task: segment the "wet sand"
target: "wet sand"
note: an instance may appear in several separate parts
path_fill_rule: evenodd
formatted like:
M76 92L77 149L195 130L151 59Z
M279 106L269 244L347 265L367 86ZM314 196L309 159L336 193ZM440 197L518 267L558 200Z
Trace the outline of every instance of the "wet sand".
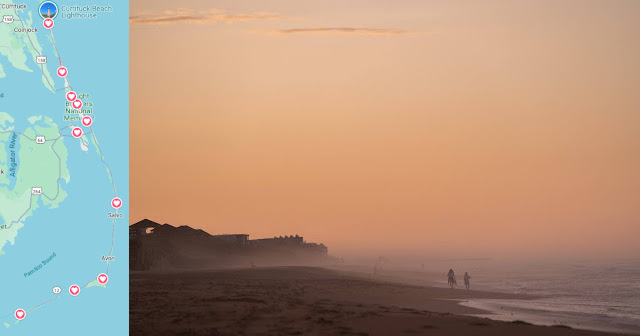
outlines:
M507 299L527 299L525 297L496 293L400 284L347 272L311 267L273 267L266 268L169 272L131 272L131 304L130 315L131 335L422 335L613 335L592 331L576 330L558 326L554 327L535 326L522 322L504 322L462 315L484 312L459 305L458 300L486 298Z

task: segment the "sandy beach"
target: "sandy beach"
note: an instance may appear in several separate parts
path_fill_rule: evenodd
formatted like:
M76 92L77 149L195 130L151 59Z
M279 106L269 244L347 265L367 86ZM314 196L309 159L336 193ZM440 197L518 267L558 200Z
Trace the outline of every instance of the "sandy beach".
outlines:
M161 272L131 272L130 302L131 335L412 335L613 335L599 332L571 329L563 326L545 327L517 321L505 322L463 315L484 313L479 310L457 304L461 300L489 298L502 299L526 299L526 297L496 293L432 287L401 283L395 283L361 274L313 267L273 267L266 268Z

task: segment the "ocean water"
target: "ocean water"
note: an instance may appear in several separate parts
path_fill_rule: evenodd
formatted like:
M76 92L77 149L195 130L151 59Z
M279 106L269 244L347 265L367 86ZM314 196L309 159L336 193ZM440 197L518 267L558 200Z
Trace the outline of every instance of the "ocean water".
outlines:
M507 321L520 320L543 325L565 325L574 328L613 331L640 334L640 260L533 262L470 261L450 262L460 280L465 272L470 272L472 289L531 295L538 298L530 300L471 300L461 304L490 311L492 314L483 316Z
M113 220L106 215L114 211L110 204L114 192L106 167L92 141L87 151L83 151L78 140L67 137L62 140L68 151L67 165L70 176L69 182L62 180L60 186L68 196L55 208L49 208L38 199L38 207L31 216L25 218L13 245L9 244L2 248L6 253L0 257L0 335L126 335L128 331L128 202L129 198L128 153L128 4L112 3L114 13L101 15L99 20L67 20L56 18L54 30L56 44L64 63L69 69L69 79L77 93L90 93L94 108L94 122L92 129L98 139L101 151L113 175L118 195L125 202L120 211L125 217L118 220L114 231ZM26 119L33 116L48 116L60 128L76 123L64 122L64 91L50 92L42 83L41 73L17 70L7 62L7 57L0 56L0 60L7 75L0 80L0 91L5 95L0 100L0 111L9 113L15 120L15 131L22 131L31 125ZM42 54L49 56L47 65L55 87L64 87L64 81L55 75L56 67L53 46L46 30L40 28L37 37L43 47ZM85 285L107 270L107 263L100 258L111 254L112 241L115 260L108 268L109 282L105 288L95 286L83 289L76 298L66 292L71 284ZM29 310L35 307L23 321L17 322L13 312L18 308ZM24 275L55 253L55 258L29 277ZM26 4L32 13L39 6L40 1L27 0ZM66 0L65 6L87 5L79 0ZM54 286L62 287L63 293L57 296L52 291ZM103 6L109 0L97 0L90 3ZM42 26L42 19L34 19L35 24ZM35 64L29 63L30 68L36 69Z

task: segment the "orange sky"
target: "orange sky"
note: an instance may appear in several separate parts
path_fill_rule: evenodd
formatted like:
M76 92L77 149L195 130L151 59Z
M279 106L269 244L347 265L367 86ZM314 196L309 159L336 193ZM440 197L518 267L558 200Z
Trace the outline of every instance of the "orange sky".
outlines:
M137 0L131 6L131 221L146 219L201 228L211 233L249 233L253 238L296 233L311 241L327 243L331 252L342 256L358 250L375 252L396 251L455 257L546 256L638 256L640 252L640 25L640 1L298 1L180 1Z

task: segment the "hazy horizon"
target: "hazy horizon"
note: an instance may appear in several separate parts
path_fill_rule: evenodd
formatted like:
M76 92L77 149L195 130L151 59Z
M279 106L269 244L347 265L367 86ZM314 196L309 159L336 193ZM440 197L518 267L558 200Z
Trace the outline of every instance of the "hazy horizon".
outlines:
M367 1L195 1L141 0L131 3L131 224L145 218L178 226L187 225L213 233L247 233L255 238L298 233L309 241L326 243L332 255L419 254L457 258L604 258L640 256L640 131L640 61L639 1Z

